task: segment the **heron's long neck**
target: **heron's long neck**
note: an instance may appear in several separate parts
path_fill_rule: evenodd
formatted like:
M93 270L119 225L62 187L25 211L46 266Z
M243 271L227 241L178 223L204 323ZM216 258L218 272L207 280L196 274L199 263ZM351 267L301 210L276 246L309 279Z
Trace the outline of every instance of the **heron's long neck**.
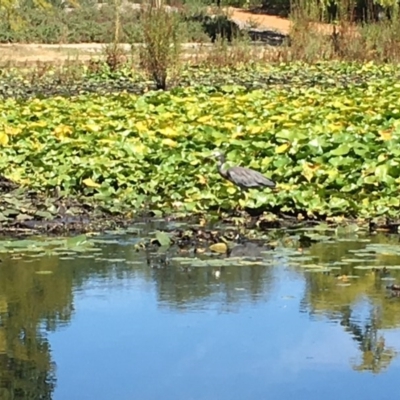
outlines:
M221 176L226 177L227 175L227 171L224 167L225 163L225 158L221 157L218 161L217 168L218 166L218 172L219 172Z

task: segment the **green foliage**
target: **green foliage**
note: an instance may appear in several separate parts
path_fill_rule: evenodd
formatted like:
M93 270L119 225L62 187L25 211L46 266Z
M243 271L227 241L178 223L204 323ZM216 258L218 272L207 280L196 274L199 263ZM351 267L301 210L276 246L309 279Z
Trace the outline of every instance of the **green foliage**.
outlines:
M340 64L309 66L301 64L287 64L274 68L270 67L258 70L258 76L292 76L292 82L271 86L266 90L247 90L243 86L231 85L178 88L168 92L149 92L143 95L116 94L107 96L81 95L69 99L61 97L20 101L9 99L0 104L0 143L2 150L0 169L8 178L40 191L51 190L58 186L67 193L88 196L111 210L137 210L146 206L163 210L179 209L189 211L208 210L214 206L230 209L236 206L240 197L239 191L219 176L213 163L205 162L211 150L221 146L230 162L259 170L278 183L278 194L267 191L250 193L247 206L254 207L266 206L279 208L285 212L303 211L316 215L399 215L400 201L397 195L400 171L400 113L397 105L400 89L397 79L398 69L387 66ZM242 73L254 82L256 76L254 71L246 70ZM227 75L227 82L233 81L233 75ZM348 75L353 79L343 80ZM208 71L210 77L215 71Z
M359 0L357 1L331 0L262 0L262 8L266 13L286 17L294 17L293 12L302 14L305 19L311 19L315 21L322 21L326 22L339 21L361 21L368 22L380 20L383 15L378 15L382 12L389 11L392 15L394 21L398 6L397 0Z
M114 41L115 35L115 5L107 5L99 8L92 4L83 5L68 12L61 8L41 9L25 7L15 10L10 21L8 17L9 13L5 10L0 8L0 42L55 43L110 43ZM119 43L136 43L142 40L142 34L140 22L140 14L137 9L125 8L119 14ZM200 23L192 22L185 22L182 18L181 36L187 41L203 41L207 40Z
M115 28L115 8L111 6L107 6L100 9L93 6L83 6L70 12L67 12L59 8L55 8L47 10L43 10L32 8L23 8L16 11L23 18L25 22L14 27L9 25L5 12L0 10L0 42L68 43L93 42L105 43L112 42L114 38ZM138 15L137 11L132 10L121 14L121 23L124 28L121 38L122 41L129 41L127 39L138 38Z

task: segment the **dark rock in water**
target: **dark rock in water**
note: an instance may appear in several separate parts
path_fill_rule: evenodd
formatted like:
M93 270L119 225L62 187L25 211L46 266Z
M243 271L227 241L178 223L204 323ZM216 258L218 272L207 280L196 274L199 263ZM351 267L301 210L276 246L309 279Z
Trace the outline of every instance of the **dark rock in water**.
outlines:
M18 188L19 187L16 183L5 177L1 175L0 176L0 192L9 192Z
M393 284L388 286L385 288L395 291L400 291L400 285Z
M247 242L243 244L237 244L230 250L229 255L230 257L251 258L258 258L262 257L262 253L268 250L272 250L274 248L270 246L252 242Z

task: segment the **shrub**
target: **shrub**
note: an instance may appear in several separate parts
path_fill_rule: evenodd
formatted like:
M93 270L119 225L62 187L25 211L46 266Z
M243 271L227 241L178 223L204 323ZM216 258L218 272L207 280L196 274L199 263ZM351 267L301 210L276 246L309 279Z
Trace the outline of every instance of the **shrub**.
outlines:
M166 9L162 7L155 7L152 5L145 5L140 12L140 21L142 40L143 45L140 50L140 61L141 65L148 74L154 81L157 88L165 90L167 86L168 73L175 76L178 68L181 48L181 22L178 14L174 12L170 12Z

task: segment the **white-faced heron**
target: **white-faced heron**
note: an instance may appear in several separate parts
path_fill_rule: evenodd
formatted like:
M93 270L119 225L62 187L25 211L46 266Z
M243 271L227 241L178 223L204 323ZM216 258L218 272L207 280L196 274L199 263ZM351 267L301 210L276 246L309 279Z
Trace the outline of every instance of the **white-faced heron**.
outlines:
M272 189L276 187L276 183L271 180L267 178L259 172L248 168L237 166L225 169L224 166L226 161L223 153L219 151L213 151L211 158L217 159L217 165L219 174L224 178L228 180L241 189L245 192L249 189L259 189L267 187Z
M217 159L218 163L217 165L219 174L224 178L228 180L242 189L245 190L253 188L261 188L265 187L274 188L276 187L276 183L271 180L267 178L259 172L248 168L237 166L225 169L224 166L226 161L224 154L219 151L212 152L212 157Z

